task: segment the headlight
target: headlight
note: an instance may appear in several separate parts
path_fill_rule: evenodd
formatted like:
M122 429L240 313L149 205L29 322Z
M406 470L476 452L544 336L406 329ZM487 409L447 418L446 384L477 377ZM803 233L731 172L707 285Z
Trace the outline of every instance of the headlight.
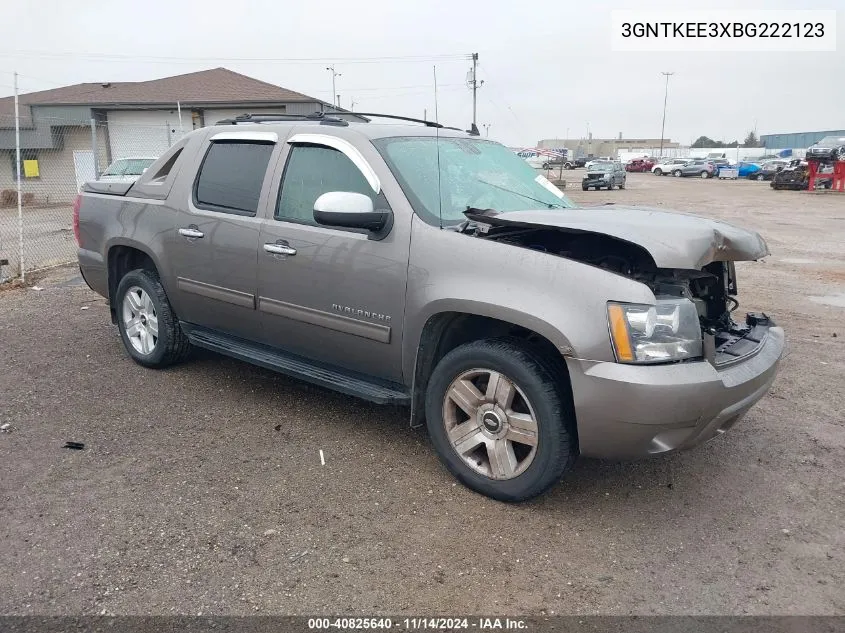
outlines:
M610 302L607 307L610 333L617 361L625 363L650 363L674 361L701 357L703 352L702 339L697 310L695 304L687 299L676 299L658 299L655 305L627 304Z

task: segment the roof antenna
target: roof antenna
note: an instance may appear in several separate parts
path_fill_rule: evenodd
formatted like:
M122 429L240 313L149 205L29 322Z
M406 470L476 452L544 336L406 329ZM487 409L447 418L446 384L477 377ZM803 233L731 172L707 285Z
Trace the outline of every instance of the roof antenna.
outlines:
M442 231L443 227L442 206L441 172L440 157L439 134L439 127L435 127L436 140L435 138L437 157L437 173L438 195L438 205L439 227ZM435 108L435 122L439 124L437 88L436 65L433 65L434 86Z
M434 90L435 112L435 122L439 123L438 106L437 83L436 69L436 65L433 66L434 86Z
M468 133L473 136L480 136L480 133L478 128L474 122L473 122L469 130L467 130Z

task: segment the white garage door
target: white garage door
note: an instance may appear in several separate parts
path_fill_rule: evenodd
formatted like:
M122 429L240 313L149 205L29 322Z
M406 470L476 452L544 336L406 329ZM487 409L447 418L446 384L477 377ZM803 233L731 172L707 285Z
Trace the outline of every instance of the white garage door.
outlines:
M180 126L177 110L171 111L164 110L148 111L110 111L107 115L107 119L110 147L113 160L128 157L158 157L181 138L182 134L192 131L192 126L190 110L182 109L182 125Z

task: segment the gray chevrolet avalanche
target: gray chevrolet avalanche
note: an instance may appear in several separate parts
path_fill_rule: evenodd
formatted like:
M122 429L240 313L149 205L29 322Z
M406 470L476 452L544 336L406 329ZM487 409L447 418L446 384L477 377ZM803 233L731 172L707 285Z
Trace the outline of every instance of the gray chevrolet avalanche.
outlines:
M89 287L107 298L127 352L140 365L157 369L183 360L195 345L374 402L407 406L413 426L426 423L433 446L446 467L468 487L499 500L518 501L537 496L558 481L578 455L629 459L689 448L719 435L736 423L769 390L784 348L784 331L763 313L737 318L735 261L756 260L769 253L761 236L717 221L676 213L629 207L578 208L511 151L500 144L430 122L381 124L318 114L310 117L241 117L187 134L133 183L88 182L73 208L80 269Z

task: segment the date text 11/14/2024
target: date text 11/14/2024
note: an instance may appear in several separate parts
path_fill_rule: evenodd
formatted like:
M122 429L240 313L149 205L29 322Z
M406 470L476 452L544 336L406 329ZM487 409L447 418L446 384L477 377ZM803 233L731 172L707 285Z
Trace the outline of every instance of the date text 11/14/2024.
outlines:
M397 619L370 617L353 617L349 618L308 618L308 628L312 630L389 630L393 629L403 631L431 630L440 631L471 630L528 630L528 623L524 620L516 618L484 617L467 618L429 617L417 617Z

